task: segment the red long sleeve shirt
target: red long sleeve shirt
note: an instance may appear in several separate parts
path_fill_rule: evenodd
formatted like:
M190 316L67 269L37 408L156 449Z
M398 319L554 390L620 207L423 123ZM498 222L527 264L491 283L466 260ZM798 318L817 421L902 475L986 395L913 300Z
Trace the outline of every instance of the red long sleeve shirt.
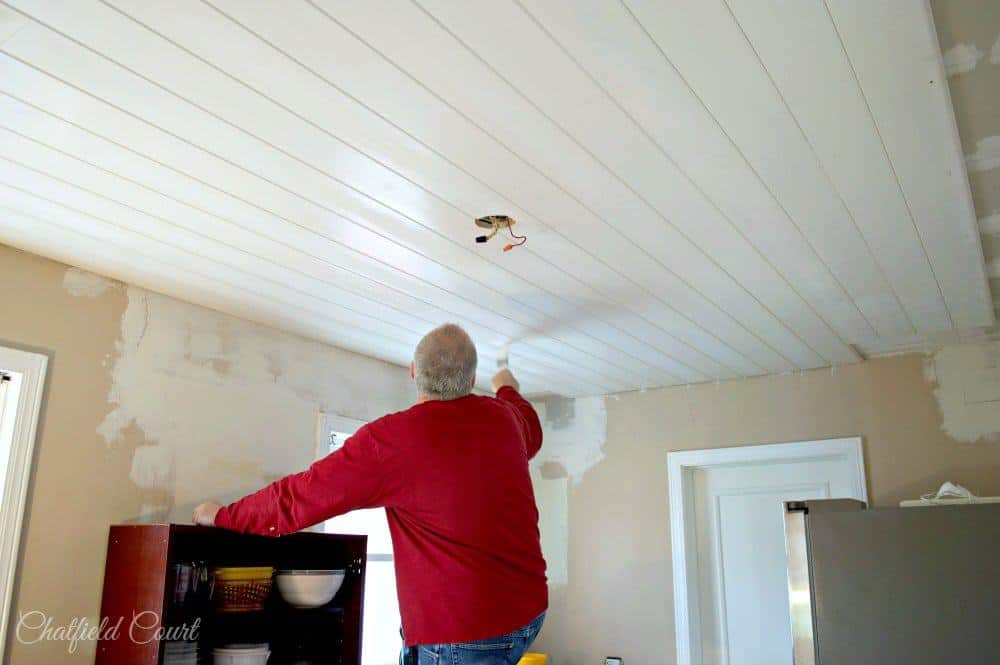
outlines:
M406 645L472 641L506 634L529 623L547 608L547 583L538 527L538 515L527 463L541 448L542 434L539 418L531 405L514 389L504 386L495 398L471 395L451 401L428 401L367 424L335 451L302 473L291 475L219 510L215 525L226 529L275 536L291 533L334 516L360 508L385 507L393 543L397 586Z

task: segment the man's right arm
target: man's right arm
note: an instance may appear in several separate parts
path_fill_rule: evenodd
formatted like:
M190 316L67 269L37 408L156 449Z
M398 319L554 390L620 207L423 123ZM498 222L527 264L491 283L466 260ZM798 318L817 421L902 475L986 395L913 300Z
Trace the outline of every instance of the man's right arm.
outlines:
M540 420L533 406L519 394L519 384L510 371L504 368L493 377L493 385L497 398L511 405L519 416L524 428L527 458L532 459L538 452L542 445L543 435Z

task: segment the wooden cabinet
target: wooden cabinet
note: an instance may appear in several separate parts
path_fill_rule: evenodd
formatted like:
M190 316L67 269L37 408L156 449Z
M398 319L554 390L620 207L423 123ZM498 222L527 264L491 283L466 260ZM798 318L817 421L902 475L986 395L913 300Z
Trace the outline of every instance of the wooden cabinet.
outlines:
M101 612L105 638L99 642L96 665L163 665L168 642L196 638L201 657L199 663L212 664L211 648L231 643L269 643L273 654L267 664L360 665L366 536L302 533L276 538L238 534L220 529L170 524L117 525L110 528ZM272 566L277 569L347 569L343 585L329 605L316 609L296 610L283 602L275 586L260 612L220 613L209 593L187 594L182 601L175 592L183 566L194 563L211 568L225 566Z

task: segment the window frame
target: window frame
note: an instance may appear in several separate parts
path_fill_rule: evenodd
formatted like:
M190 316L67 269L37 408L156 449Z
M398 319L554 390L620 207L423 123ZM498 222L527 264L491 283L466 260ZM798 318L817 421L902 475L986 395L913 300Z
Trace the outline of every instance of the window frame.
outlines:
M331 438L333 433L351 436L359 429L368 423L365 421L340 415L320 412L317 418L317 432L316 459L320 459L338 449ZM366 550L366 559L368 563L387 564L394 567L394 554L391 550L390 542L390 552L373 552ZM331 533L328 529L330 520L326 520L320 526L323 533ZM373 603L365 602L365 608L373 607ZM362 652L362 663L366 655ZM368 590L366 585L366 595Z

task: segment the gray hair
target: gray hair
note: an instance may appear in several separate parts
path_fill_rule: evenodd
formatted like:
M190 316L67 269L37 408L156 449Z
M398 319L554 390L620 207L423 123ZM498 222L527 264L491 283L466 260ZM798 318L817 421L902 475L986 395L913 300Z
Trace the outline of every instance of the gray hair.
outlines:
M459 325L447 323L427 333L417 345L414 355L414 376L419 394L431 399L448 400L460 398L470 393L474 382L477 365L477 354L476 349L469 335Z

